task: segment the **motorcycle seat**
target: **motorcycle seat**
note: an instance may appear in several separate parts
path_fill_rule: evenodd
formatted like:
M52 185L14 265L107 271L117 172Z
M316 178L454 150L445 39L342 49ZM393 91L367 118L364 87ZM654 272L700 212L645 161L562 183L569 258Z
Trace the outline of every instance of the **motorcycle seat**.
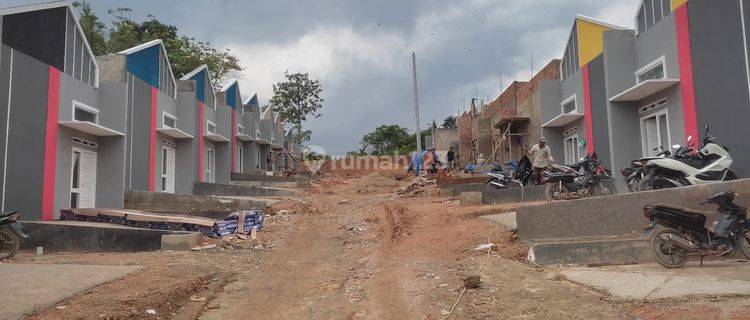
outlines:
M673 212L680 212L685 213L691 215L701 215L705 216L708 215L712 215L715 213L711 211L708 211L696 210L678 206L666 204L657 204L655 207L662 210Z
M3 218L13 215L17 213L17 211L8 211L0 213L0 218Z

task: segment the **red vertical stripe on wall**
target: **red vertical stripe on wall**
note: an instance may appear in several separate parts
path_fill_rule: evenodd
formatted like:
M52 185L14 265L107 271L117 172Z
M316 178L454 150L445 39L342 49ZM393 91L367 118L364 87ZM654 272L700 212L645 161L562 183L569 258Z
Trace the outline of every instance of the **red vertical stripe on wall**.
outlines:
M150 129L149 133L150 137L149 146L149 177L148 187L150 192L155 191L155 182L156 160L156 148L157 138L156 134L157 116L157 96L158 92L155 87L151 87L150 108Z
M231 123L232 121L231 128L232 131L231 136L231 155L232 159L231 164L231 168L230 172L234 171L236 167L237 161L237 157L242 155L237 155L237 142L236 138L237 128L237 123L236 110L232 108L231 119Z
M55 68L50 66L48 80L48 99L46 109L45 140L44 151L43 168L41 220L52 220L54 216L55 182L56 170L56 160L57 138L60 96L59 94L60 88L60 71Z
M693 77L690 36L688 13L688 4L685 4L674 10L676 27L677 39L678 61L680 73L680 85L682 102L685 137L691 136L695 139L699 139L698 130L698 125L696 109L695 93Z
M205 151L204 132L204 123L205 125L204 116L204 111L205 107L204 103L199 101L198 104L198 134L197 132L198 140L198 176L198 181L202 182L204 181L203 164L204 155Z
M585 120L586 132L586 148L588 153L590 154L594 152L594 141L593 126L591 104L590 79L589 66L588 64L582 67L583 88Z

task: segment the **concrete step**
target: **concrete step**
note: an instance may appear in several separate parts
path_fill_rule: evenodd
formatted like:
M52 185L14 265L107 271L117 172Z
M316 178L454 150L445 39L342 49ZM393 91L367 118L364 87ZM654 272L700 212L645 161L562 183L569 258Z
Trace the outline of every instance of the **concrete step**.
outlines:
M460 187L465 189L477 188L480 190L472 191L460 191L461 203L463 205L478 205L501 204L517 202L523 200L524 202L545 200L545 190L546 186L541 185L539 186L528 186L522 189L517 187L503 189L487 188L483 186L484 188L474 186Z
M494 225L495 224L499 223L504 227L509 230L517 230L516 213L514 212L509 212L507 213L493 214L480 216L480 218L488 221Z
M23 221L23 230L29 237L22 240L21 250L34 250L38 247L43 247L44 253L53 252L131 252L165 250L187 250L196 246L202 238L201 234L192 232L161 230L144 229L106 223L102 223L75 221Z
M534 243L529 250L528 259L541 265L583 265L592 266L634 264L653 262L648 240L639 238L603 238L601 239L549 241Z

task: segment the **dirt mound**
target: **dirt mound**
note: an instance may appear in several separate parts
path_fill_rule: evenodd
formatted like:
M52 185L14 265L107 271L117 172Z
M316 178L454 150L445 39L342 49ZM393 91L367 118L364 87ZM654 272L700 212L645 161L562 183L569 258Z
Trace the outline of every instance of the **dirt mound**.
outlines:
M401 183L392 175L387 175L382 172L375 172L365 176L361 179L356 182L353 186L355 192L359 194L364 194L376 192L381 191L388 191L393 188L401 185Z
M319 210L308 202L291 199L287 199L273 204L268 207L267 211L269 215L278 215L276 214L285 215L289 214L302 215L318 214L321 212Z

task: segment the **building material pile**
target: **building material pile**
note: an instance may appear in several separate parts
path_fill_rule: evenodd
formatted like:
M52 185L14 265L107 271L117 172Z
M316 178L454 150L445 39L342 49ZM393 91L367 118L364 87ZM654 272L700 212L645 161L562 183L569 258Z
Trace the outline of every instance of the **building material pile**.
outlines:
M221 220L217 220L199 217L157 214L131 210L107 209L80 209L61 209L60 220L69 221L103 222L147 229L199 232L209 237L220 238L235 233L238 228L239 217L243 217L241 234L249 234L252 229L258 230L262 229L263 215L262 210L253 210L233 213Z

